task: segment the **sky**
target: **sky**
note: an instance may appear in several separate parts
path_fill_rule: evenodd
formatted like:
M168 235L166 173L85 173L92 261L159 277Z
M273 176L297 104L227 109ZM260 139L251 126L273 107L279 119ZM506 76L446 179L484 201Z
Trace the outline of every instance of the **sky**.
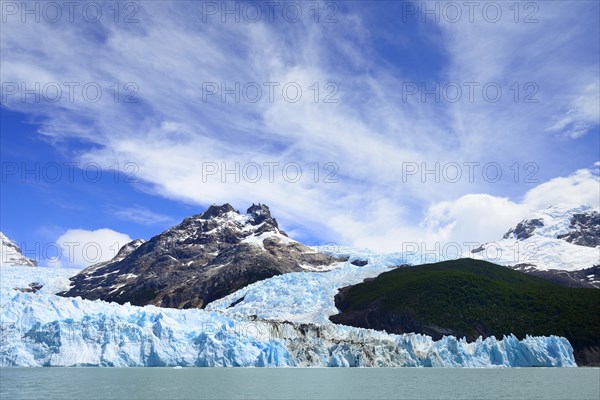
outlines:
M242 212L254 203L266 203L288 235L309 245L340 244L393 252L414 244L431 249L440 244L494 241L531 212L559 203L588 204L600 209L600 59L600 7L597 1L460 2L346 1L316 2L213 2L161 1L48 3L1 2L0 49L0 154L1 160L0 229L42 265L81 267L113 257L119 247L134 238L147 239L214 204L230 203Z

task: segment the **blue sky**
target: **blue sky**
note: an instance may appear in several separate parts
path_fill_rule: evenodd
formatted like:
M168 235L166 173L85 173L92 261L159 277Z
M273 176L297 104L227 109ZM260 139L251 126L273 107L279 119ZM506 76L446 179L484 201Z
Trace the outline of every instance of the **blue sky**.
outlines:
M150 237L214 203L229 202L242 211L255 202L266 203L291 236L308 244L332 242L384 250L399 249L404 242L492 241L532 211L562 202L599 204L598 162L600 158L599 103L599 4L595 1L519 2L482 3L472 13L458 2L460 17L443 2L321 2L317 19L313 2L282 2L275 10L265 3L165 2L121 2L118 15L104 2L101 16L76 9L71 20L64 8L59 19L48 9L39 8L39 22L19 8L2 8L1 36L1 141L2 175L0 230L30 250L37 243L96 240L106 248L111 242ZM102 167L99 181L83 177L81 168L90 173ZM435 169L439 162L439 171L421 177L422 168ZM21 176L22 168L38 169L38 173ZM87 264L79 260L62 260L61 265ZM473 179L467 179L468 165L474 167ZM63 177L53 179L57 164ZM236 170L240 171L221 176L222 169ZM262 175L254 180L257 165ZM457 165L462 175L454 180ZM294 171L303 170L296 182ZM498 168L503 176L493 180ZM223 13L223 4L234 13ZM251 14L259 6L263 14Z

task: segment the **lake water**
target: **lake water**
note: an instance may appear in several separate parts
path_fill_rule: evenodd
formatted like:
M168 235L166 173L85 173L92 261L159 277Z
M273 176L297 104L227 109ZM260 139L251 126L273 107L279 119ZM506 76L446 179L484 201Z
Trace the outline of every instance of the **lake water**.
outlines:
M202 399L389 399L520 399L556 399L561 400L600 399L600 369L585 368L571 369L412 369L408 368L356 369L281 369L133 368L4 368L0 370L0 396L1 400L26 399Z

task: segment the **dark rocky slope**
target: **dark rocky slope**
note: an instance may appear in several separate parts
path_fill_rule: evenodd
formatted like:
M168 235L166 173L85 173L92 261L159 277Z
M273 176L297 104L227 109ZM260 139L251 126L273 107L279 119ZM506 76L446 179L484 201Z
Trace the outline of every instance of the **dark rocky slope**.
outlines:
M285 232L281 231L266 205L254 205L247 210L247 214L241 214L228 204L212 206L203 213L188 218L178 225L156 236L144 243L138 242L128 245L110 262L91 266L72 278L71 289L58 295L118 302L122 304L128 302L135 305L152 305L176 308L202 308L212 301L225 296L251 283L285 273L305 270L305 267L316 268L334 263L338 259L317 252L310 248L288 238Z
M591 247L595 247L600 246L600 213L594 212L590 212L586 213L574 214L570 221L570 230L568 233L556 236L559 239L563 239L571 243L582 246Z
M589 288L600 289L600 264L593 267L575 271L557 270L539 270L530 264L518 264L514 266L509 266L511 269L543 278L549 281L563 286L575 288Z

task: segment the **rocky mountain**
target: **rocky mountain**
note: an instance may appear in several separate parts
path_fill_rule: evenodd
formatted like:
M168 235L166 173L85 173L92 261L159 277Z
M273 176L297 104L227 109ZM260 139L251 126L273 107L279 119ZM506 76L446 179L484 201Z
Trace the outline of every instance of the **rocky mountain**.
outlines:
M557 206L548 208L537 213L538 218L534 218L526 219L517 224L516 228L511 228L502 238L506 239L525 240L535 235L539 235L557 239L562 239L570 243L581 246L592 247L600 246L600 213L596 212L591 206L585 205L576 207L562 206Z
M507 266L517 270L542 277L572 287L591 287L600 288L600 214L590 205L557 205L534 213L511 229L499 241L487 243L472 251L474 257Z
M532 237L536 228L544 226L543 219L534 218L533 219L527 220L527 219L517 224L516 228L511 228L503 237L503 239L509 239L524 240Z
M21 266L36 267L37 263L36 261L27 257L23 256L22 252L19 246L12 241L0 231L0 266Z
M594 211L590 211L585 213L579 213L573 214L570 220L569 232L557 236L557 239L563 239L570 243L577 245L589 247L596 247L600 246L600 213Z
M201 214L187 218L178 225L154 237L146 242L136 241L124 246L113 260L88 267L72 278L70 290L58 294L62 296L80 296L86 299L112 301L122 304L128 302L134 305L152 305L175 308L203 308L212 301L218 299L252 283L278 275L293 272L326 270L328 266L340 260L334 257L320 253L290 238L280 230L267 205L252 205L245 214L241 214L228 204L220 206L213 205Z

